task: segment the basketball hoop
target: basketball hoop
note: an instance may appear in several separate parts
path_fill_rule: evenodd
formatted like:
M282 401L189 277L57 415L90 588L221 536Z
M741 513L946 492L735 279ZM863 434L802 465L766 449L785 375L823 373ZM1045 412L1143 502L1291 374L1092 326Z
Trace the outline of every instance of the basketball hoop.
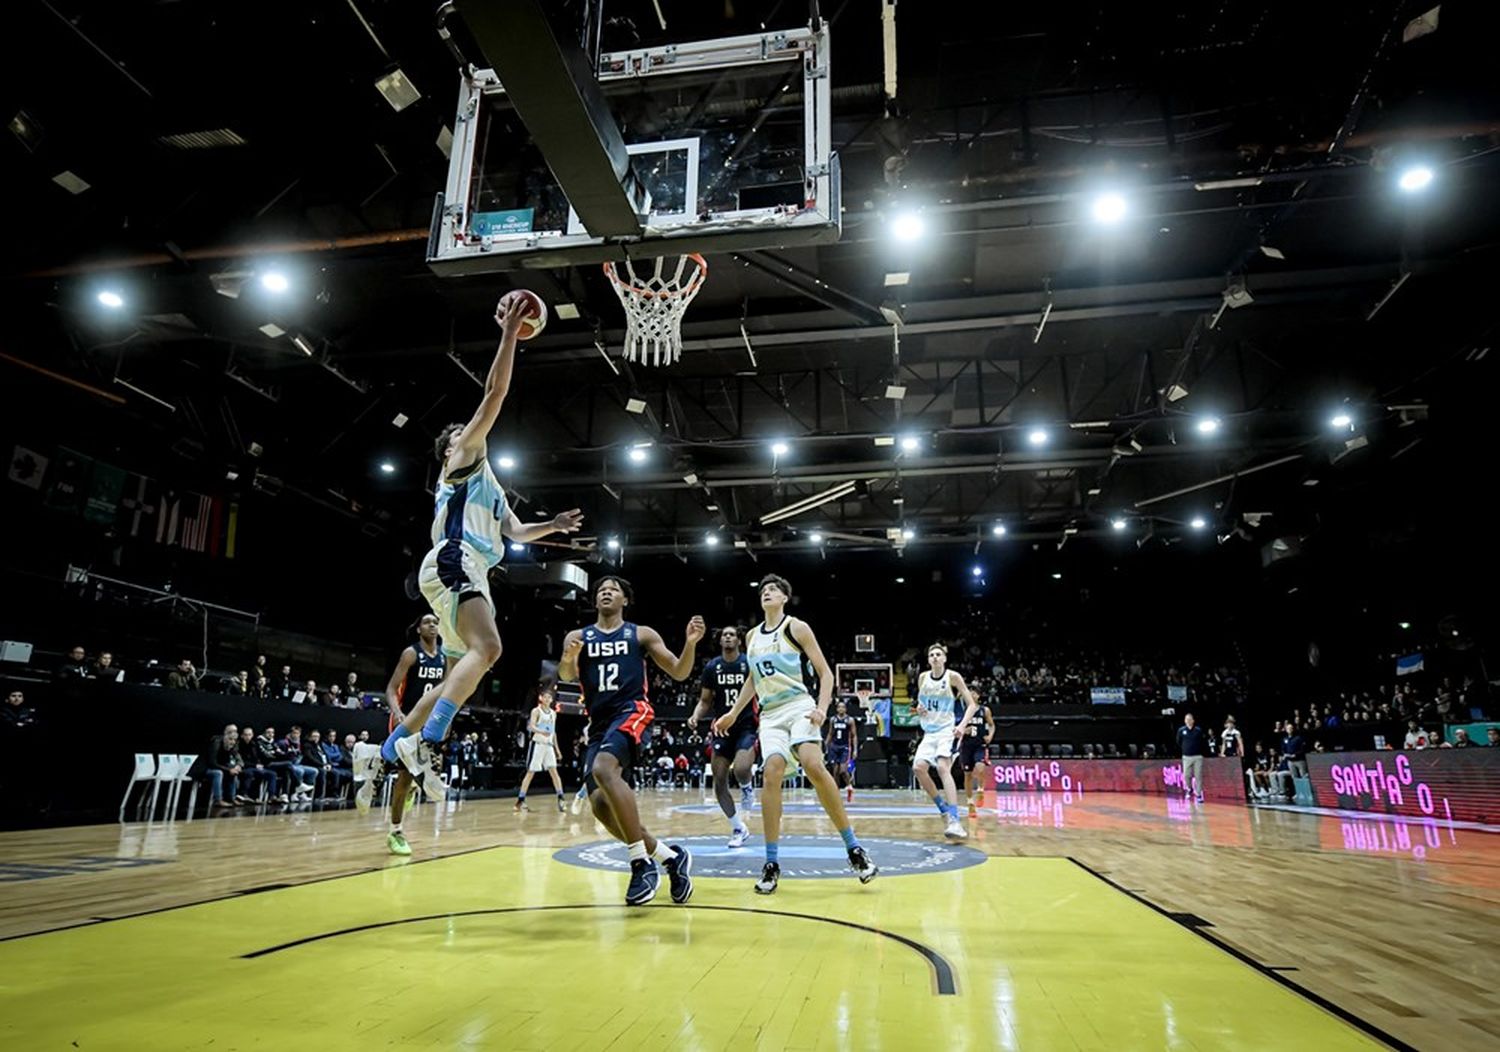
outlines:
M867 690L857 690L855 693L856 697L860 704L862 710L867 712L872 711L869 704L873 695L873 691Z
M643 262L642 273L638 273L633 262L627 259L620 267L605 261L603 268L626 312L627 326L624 344L624 358L655 366L670 365L679 360L682 348L681 323L684 313L706 280L708 268L705 259L697 253L677 256L675 268L669 263L670 257L656 259L653 266Z

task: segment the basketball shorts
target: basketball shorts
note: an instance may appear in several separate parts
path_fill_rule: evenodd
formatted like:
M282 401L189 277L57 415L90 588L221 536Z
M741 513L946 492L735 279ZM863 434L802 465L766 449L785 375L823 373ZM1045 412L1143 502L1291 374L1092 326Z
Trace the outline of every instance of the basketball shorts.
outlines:
M847 769L849 761L849 746L833 746L828 748L825 759L828 766L836 771Z
M489 567L469 546L453 541L445 541L430 551L421 564L418 575L418 585L433 612L439 619L444 653L448 658L458 659L469 649L458 632L457 617L460 604L476 596L482 597L493 615L494 606L490 593L488 578Z
M754 724L741 721L729 729L731 733L722 737L713 735L712 740L714 755L731 759L740 752L754 748L757 740L757 729Z
M967 773L973 770L979 765L987 763L987 746L982 737L971 737L965 736L961 741L959 756L962 770Z
M914 762L934 765L941 759L952 758L954 742L954 729L950 727L943 730L925 732L915 754Z
M644 746L649 743L649 728L654 718L654 711L648 702L641 700L635 702L632 708L624 710L612 716L602 732L596 738L591 731L591 742L584 756L585 786L591 794L596 787L592 774L594 762L600 753L607 753L615 758L626 776L638 762ZM590 728L603 724L605 719L601 714L590 713Z
M798 762L794 752L799 745L809 742L818 743L822 738L809 717L817 705L810 696L804 696L777 706L773 709L761 709L758 733L762 762L774 755L781 755L790 765Z
M531 743L527 771L539 773L557 768L556 755L553 744L550 740L545 742L534 739Z

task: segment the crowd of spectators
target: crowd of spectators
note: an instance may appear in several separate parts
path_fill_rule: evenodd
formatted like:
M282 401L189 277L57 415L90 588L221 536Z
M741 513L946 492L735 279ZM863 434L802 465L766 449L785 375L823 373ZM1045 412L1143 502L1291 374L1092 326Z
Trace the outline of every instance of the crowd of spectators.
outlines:
M352 757L355 744L369 739L368 732L348 733L341 738L334 729L309 731L304 735L302 726L292 725L282 737L272 725L258 730L230 723L208 743L188 774L208 786L211 807L222 809L265 803L288 805L341 799L352 780Z
M198 670L191 658L182 658L172 667L151 659L127 673L109 650L100 651L93 659L88 659L84 646L71 647L52 674L59 681L72 680L130 681L177 690L203 690L233 695L346 708L379 707L378 695L366 695L359 683L358 673L350 671L343 675L343 681L321 686L316 679L295 677L290 663L272 667L265 654L258 655L250 667L231 674L207 674Z

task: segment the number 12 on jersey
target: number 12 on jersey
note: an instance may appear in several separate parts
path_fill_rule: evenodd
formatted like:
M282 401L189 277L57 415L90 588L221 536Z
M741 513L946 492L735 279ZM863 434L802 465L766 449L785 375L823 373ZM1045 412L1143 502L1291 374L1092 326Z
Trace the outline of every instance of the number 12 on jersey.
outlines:
M598 680L598 691L603 692L617 690L620 668L616 662L597 666Z

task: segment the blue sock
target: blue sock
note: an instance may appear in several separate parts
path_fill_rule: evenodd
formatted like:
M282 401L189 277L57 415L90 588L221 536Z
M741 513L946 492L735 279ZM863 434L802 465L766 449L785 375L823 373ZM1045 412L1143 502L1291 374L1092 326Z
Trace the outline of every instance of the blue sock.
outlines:
M947 818L948 810L948 805L945 799L940 794L933 797L935 804L940 813Z
M779 843L768 841L765 845L765 853L766 861L772 863L778 863Z
M422 738L431 743L441 743L446 736L450 725L459 708L458 704L446 698L439 698L421 731Z
M860 846L858 841L851 827L839 831L847 850L854 850Z
M383 760L390 764L397 764L399 759L394 747L397 741L410 735L410 731L403 724L398 723L381 746L380 754Z

